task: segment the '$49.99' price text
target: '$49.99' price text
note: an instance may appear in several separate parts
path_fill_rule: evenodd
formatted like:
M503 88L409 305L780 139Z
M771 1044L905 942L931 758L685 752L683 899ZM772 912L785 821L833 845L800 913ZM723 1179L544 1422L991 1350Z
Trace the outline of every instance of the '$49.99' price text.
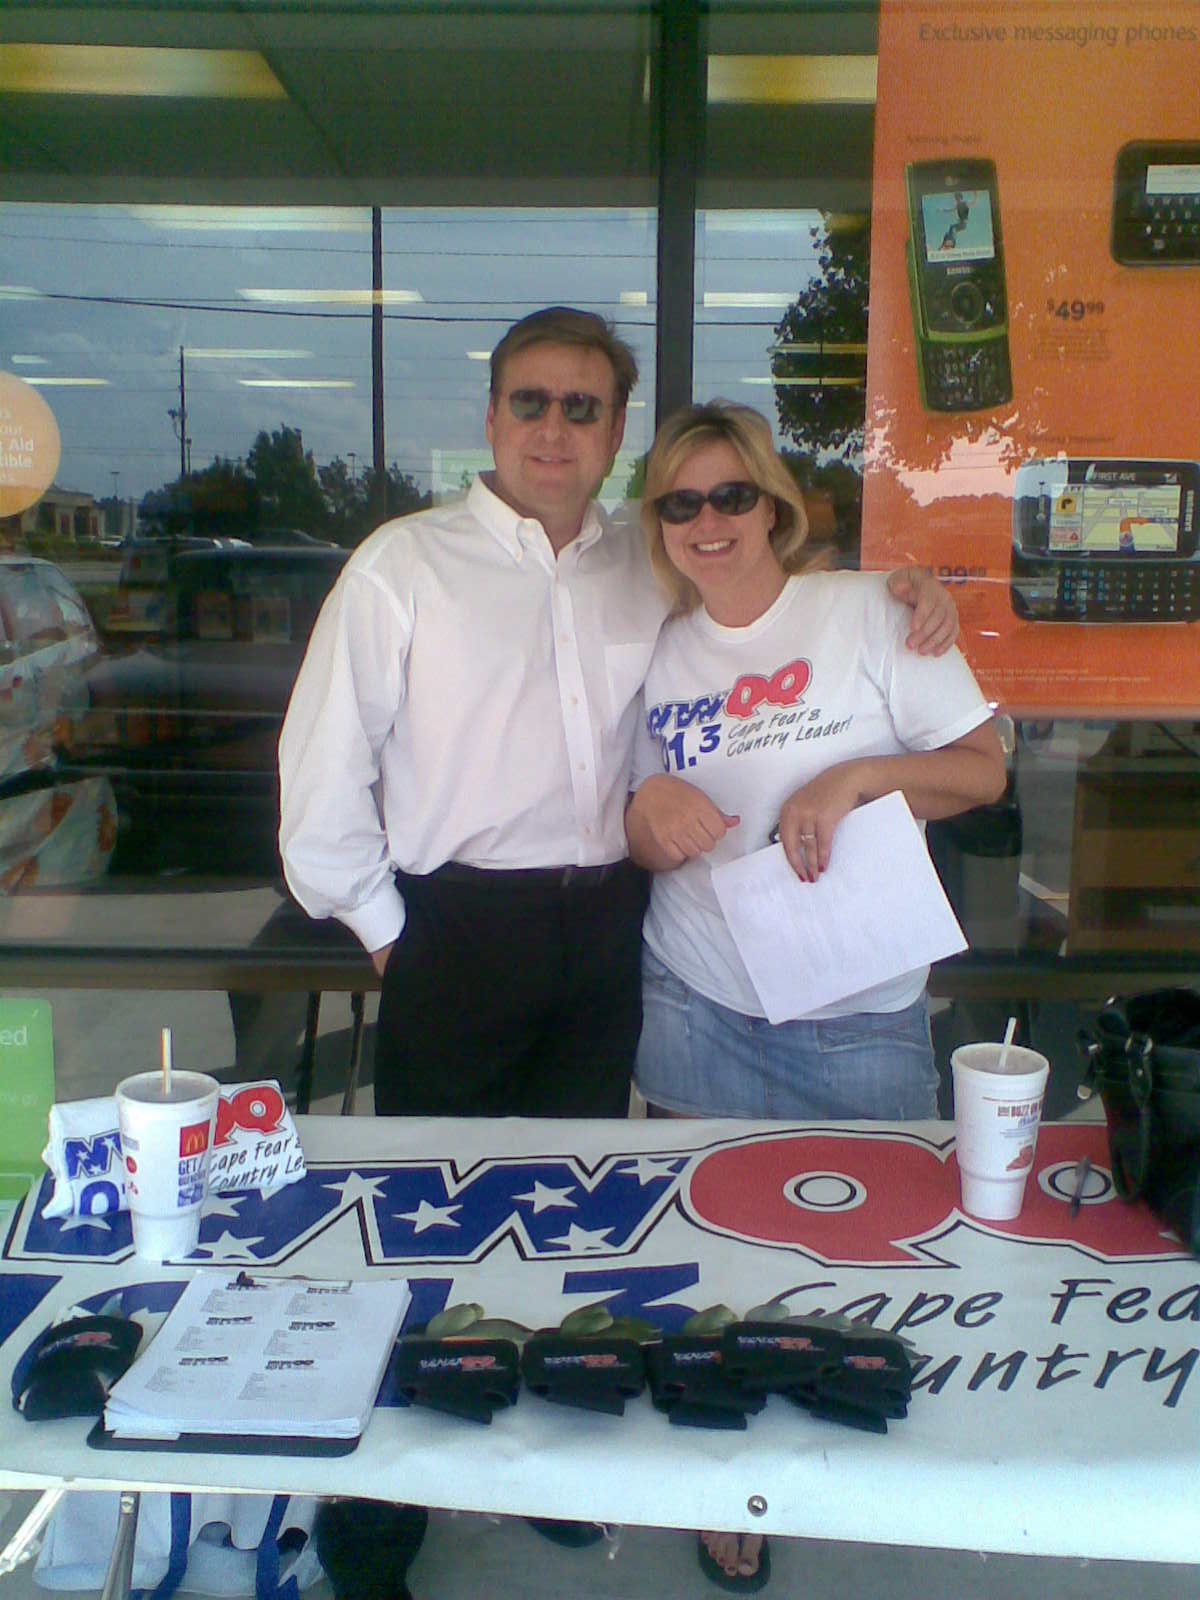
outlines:
M1106 306L1102 300L1086 300L1079 298L1058 300L1048 299L1046 303L1047 313L1062 320L1080 321L1087 317L1103 315Z

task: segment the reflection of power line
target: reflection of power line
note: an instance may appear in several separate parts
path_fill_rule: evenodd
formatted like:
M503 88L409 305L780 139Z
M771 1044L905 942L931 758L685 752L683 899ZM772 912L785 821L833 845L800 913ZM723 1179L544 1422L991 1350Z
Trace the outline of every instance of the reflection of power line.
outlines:
M578 218L578 212L551 207L528 209L495 207L485 214L468 207L469 214L439 214L431 218L427 210L386 207L382 209L385 227L435 226L448 229L460 226L481 227L527 225L539 221L561 227ZM118 208L101 204L92 207L48 202L21 203L13 201L4 206L5 215L45 218L47 213L92 215L96 212ZM652 207L626 209L611 208L586 215L586 226L618 224L628 226L640 217L651 217ZM238 209L253 217L271 210L248 204ZM227 232L246 231L229 222L220 231ZM358 207L365 223L357 231L365 232L368 207ZM322 215L329 207L313 207L309 215ZM291 231L306 231L297 219ZM180 221L173 225L180 231L186 231L186 224ZM354 210L335 206L334 210Z
M260 304L242 305L185 298L172 300L112 295L85 295L41 290L35 298L46 301L113 306L136 309L166 309L261 317L286 317L315 320L369 320L373 308L368 305L361 310L320 311L309 308L271 308ZM486 306L508 309L495 315L489 312L445 314L383 311L384 320L401 323L452 324L488 323L508 327L513 309L536 308L536 302L528 299L509 301L472 299L468 300L432 302L447 305ZM706 329L717 327L745 328L777 326L776 317L710 317L699 313L696 319L696 326ZM652 318L636 319L616 315L612 320L618 328L654 330L656 324ZM578 308L605 311L612 307L611 299L594 301L578 300L573 302Z
M368 302L359 310L323 311L310 308L272 307L259 303L244 305L232 302L188 297L166 299L108 294L80 294L57 291L39 291L29 299L85 304L110 305L141 309L171 309L268 317L284 316L306 318L368 320L374 308ZM384 310L385 320L420 322L460 321L501 322L507 325L511 318L506 314L501 316L452 314L442 315L419 312L391 312ZM473 297L468 299L434 301L437 305L485 306L503 308L507 312L536 304L528 298L513 300L484 299ZM653 328L653 321L617 318L618 325ZM575 302L578 306L605 309L612 305L611 299Z
M73 456L93 456L110 459L118 455L123 459L162 459L167 453L169 447L147 448L126 447L122 444L73 445L68 453ZM394 456L388 462L389 467L396 466L413 475L429 474L431 470L428 460L409 460ZM223 446L219 444L214 448L214 460L218 457L234 460L244 448L244 441ZM452 443L444 448L475 452L481 448L475 438L457 444ZM329 457L330 462L337 457L347 458L336 450ZM318 467L329 462L318 461Z
M165 445L154 448L142 448L132 447L120 442L92 444L72 444L68 452L72 455L96 455L110 457L118 454L122 457L159 459L169 452L174 455L174 446L169 447Z
M419 381L423 397L473 399L487 389L487 363L479 363L475 370L476 384L463 377L465 359L461 349L447 354L385 358L385 374L388 382L404 383L409 390ZM92 345L92 364L110 372L108 398L174 393L176 378L166 376L160 356L146 355L137 366L123 351L120 356L125 372L115 372L106 364L113 355L108 348ZM239 378L223 373L224 383L211 374L201 378L194 363L188 378L188 395L232 397L245 386ZM311 357L312 376L366 382L365 359L334 366L335 357L318 352ZM711 358L705 365L742 366L745 360ZM252 360L243 364L252 370L274 370L261 368ZM305 393L302 380L297 380L296 394ZM320 390L309 391L315 397ZM131 381L123 381L126 373Z
M468 259L559 260L577 261L584 259L653 264L653 255L644 252L582 250L544 251L523 249L503 250L447 250L436 245L384 249L384 258L428 257L439 261ZM90 245L125 250L218 251L227 256L237 245L145 238L116 239L106 236L28 233L0 228L0 238L54 245L65 243ZM364 257L368 254L364 246L352 247L268 244L256 241L251 247L255 254L333 255L347 258ZM725 259L741 262L756 260L778 261L777 257L738 257L707 257L709 261Z

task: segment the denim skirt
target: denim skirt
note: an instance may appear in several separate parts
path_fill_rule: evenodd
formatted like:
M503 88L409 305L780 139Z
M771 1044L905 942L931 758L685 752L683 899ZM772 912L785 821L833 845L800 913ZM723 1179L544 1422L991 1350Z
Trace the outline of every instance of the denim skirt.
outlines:
M638 1050L635 1079L639 1092L653 1105L690 1116L798 1120L863 1119L908 1120L937 1118L938 1078L931 1042L926 994L902 1010L776 1024L726 1008L688 987L643 946L643 1027Z

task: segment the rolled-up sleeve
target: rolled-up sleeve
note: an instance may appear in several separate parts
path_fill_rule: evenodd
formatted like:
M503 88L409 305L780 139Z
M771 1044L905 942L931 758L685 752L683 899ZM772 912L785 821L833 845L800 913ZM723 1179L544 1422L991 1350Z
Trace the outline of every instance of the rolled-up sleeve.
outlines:
M396 887L380 798L380 756L402 706L412 623L393 594L373 573L352 564L344 571L318 617L290 699L278 744L281 797L280 849L286 881L298 901L313 917L338 917L370 952L398 938L405 922L404 902Z
M649 776L660 774L665 770L660 742L651 737L647 725L644 691L639 698L639 710L634 742L633 756L629 790L631 794L636 792Z

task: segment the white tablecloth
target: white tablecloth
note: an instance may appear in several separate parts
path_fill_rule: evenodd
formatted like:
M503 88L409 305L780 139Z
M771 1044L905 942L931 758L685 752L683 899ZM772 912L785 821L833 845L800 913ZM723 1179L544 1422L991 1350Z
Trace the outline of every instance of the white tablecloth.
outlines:
M692 1311L722 1301L737 1310L783 1295L795 1311L842 1310L909 1336L924 1356L908 1415L881 1437L818 1421L776 1396L742 1433L672 1427L642 1396L619 1418L562 1410L527 1394L485 1428L415 1408L379 1406L357 1452L340 1460L90 1451L84 1421L30 1424L7 1408L0 1423L0 1487L180 1487L358 1494L480 1510L687 1527L752 1528L786 1534L1059 1555L1197 1562L1197 1490L1200 1480L1200 1269L1146 1212L1112 1196L1102 1127L1045 1125L1020 1221L985 1225L961 1214L951 1128L943 1124L808 1126L719 1122L432 1121L298 1118L309 1177L270 1198L224 1196L209 1203L197 1258L321 1276L403 1273L413 1282L412 1322L463 1299L530 1325L556 1325L568 1308L598 1300L676 1328ZM73 1302L96 1308L118 1290L126 1311L166 1308L188 1268L148 1268L131 1255L127 1217L44 1221L29 1199L9 1222L0 1266L0 1377L7 1386L17 1358L49 1320ZM1096 1164L1084 1205L1072 1219L1068 1203L1076 1161L1086 1152Z

